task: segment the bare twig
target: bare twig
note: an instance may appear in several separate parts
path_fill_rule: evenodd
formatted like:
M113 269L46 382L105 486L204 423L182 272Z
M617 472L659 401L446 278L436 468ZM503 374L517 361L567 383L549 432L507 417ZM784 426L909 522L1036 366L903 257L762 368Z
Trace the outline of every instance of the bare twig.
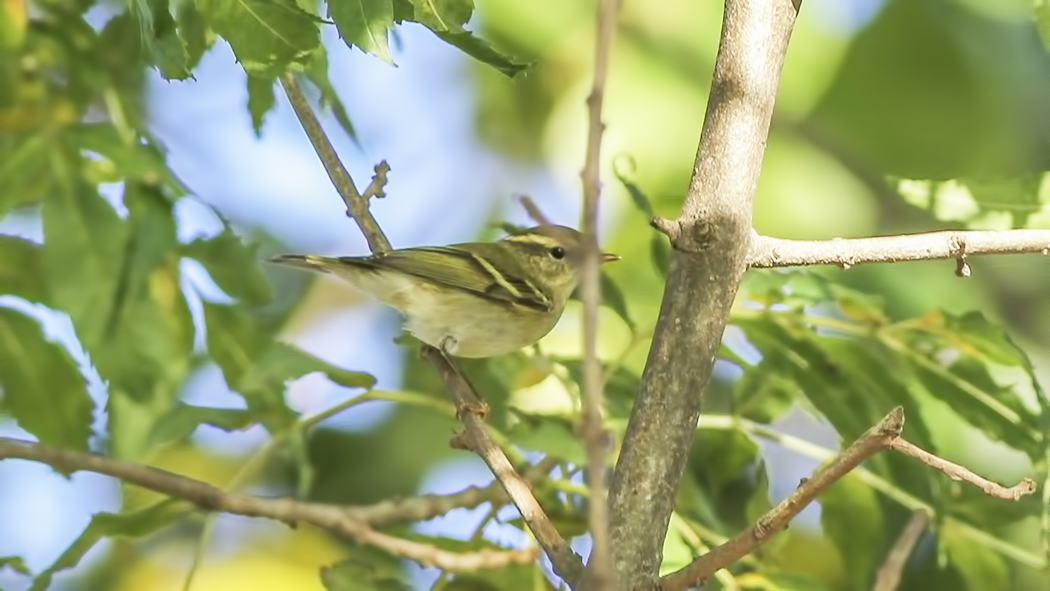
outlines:
M471 410L482 407L480 400L461 372L448 357L432 347L425 347L423 351L437 370L456 405L467 429L466 437L471 443L470 447L482 457L518 509L540 545L550 558L556 573L571 584L579 581L583 571L582 560L566 543L543 511L527 483L514 470L505 454L492 439L486 429L483 419ZM306 132L325 166L330 178L347 206L347 214L357 222L374 253L380 253L390 249L390 245L368 208L368 203L357 191L352 179L339 160L292 75L287 73L280 80ZM386 171L377 166L376 178L385 178Z
M1005 487L997 483L987 480L964 467L941 458L924 450L901 438L892 442L890 447L936 469L941 471L954 480L967 482L979 488L986 494L995 498L1006 500L1016 500L1036 492L1036 484L1032 479L1026 478L1012 487Z
M896 541L878 571L875 582L872 588L873 591L895 591L898 587L905 566L916 544L929 523L929 514L924 510L920 509L915 511Z
M311 142L331 181L347 207L347 216L355 220L365 237L372 253L380 253L390 250L390 243L369 210L368 201L358 191L351 177L343 165L315 115L293 74L289 72L281 76L280 81L299 120ZM370 186L368 193L377 196L382 192L381 185L376 188ZM376 167L376 177L385 181L385 172L380 176L380 167L385 165L385 161ZM387 165L384 170L390 170Z
M529 195L520 195L519 200L526 212L533 221L539 225L544 226L552 225L552 222L543 213Z
M811 478L803 481L794 492L758 520L756 524L725 543L713 549L682 569L666 576L662 581L664 591L683 591L699 584L719 570L728 566L766 542L775 534L786 528L787 524L821 493L870 457L890 446L892 442L899 437L904 425L904 413L902 407L897 407L888 414Z
M710 378L734 297L747 265L751 235L752 205L764 152L780 74L800 0L725 0L724 20L707 110L688 192L678 219L660 224L674 245L660 312L640 388L624 438L609 492L613 556L618 585L626 589L651 589L657 584L664 542L679 485L694 436L704 392Z
M1048 253L1050 249L1050 230L1017 229L1006 231L944 231L904 235L818 241L800 241L779 239L754 235L748 262L751 267L774 267L831 264L846 268L863 263L908 261L942 259L958 259L958 274L968 277L968 266L964 268L966 257L984 254Z
M601 301L600 274L600 252L597 236L598 215L601 190L600 173L600 154L603 131L602 107L612 43L619 10L619 0L601 0L598 10L594 77L591 92L587 99L589 121L585 161L581 176L583 187L582 229L584 245L580 287L583 306L583 411L580 429L587 455L587 482L590 492L588 503L588 522L592 540L592 550L588 568L589 589L604 591L610 587L613 572L609 533L609 514L606 487L607 436L602 427L603 389L601 365L597 355L598 312Z
M451 553L429 545L402 539L375 530L351 508L327 504L304 502L289 498L267 498L224 491L208 483L144 465L122 461L104 456L51 447L10 438L0 438L0 459L15 458L41 462L67 473L88 471L114 477L131 484L186 501L202 510L277 520L290 525L309 523L332 533L350 538L360 543L374 546L395 555L452 571L466 571L490 568L501 568L509 564L526 564L536 559L535 551L489 550L466 553Z

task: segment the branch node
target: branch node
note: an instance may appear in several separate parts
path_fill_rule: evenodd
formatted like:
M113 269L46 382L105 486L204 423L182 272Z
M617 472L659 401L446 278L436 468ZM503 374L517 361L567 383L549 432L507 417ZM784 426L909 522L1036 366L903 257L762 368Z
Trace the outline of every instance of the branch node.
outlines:
M362 194L362 198L367 202L371 197L380 198L385 198L386 196L384 189L387 182L387 176L391 169L386 160L383 160L374 167L374 174L370 183Z

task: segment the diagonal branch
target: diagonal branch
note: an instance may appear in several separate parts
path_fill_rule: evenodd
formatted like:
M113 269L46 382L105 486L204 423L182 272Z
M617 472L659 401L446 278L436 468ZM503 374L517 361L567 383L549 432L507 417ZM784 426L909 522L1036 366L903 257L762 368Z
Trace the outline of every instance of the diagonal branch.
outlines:
M597 355L598 314L601 301L600 276L600 253L597 236L599 201L601 192L600 173L600 154L603 131L602 107L612 43L619 10L619 0L601 0L598 10L594 78L591 92L587 99L589 123L584 167L581 176L583 184L583 206L581 230L584 236L584 252L580 288L583 307L583 415L580 429L587 455L587 481L590 492L588 504L588 522L593 544L588 570L589 590L604 591L609 588L613 572L609 533L609 516L605 469L608 450L607 436L602 427L603 389L601 365Z
M1035 253L1049 254L1050 250L1050 230L1018 229L1006 231L943 231L917 234L819 241L801 241L772 238L755 234L752 238L748 264L752 267L776 267L806 265L833 264L846 268L863 263L911 261L954 258L960 261L960 270L965 264L965 259L968 255Z
M467 553L448 552L431 545L395 537L375 530L356 508L328 504L305 502L289 498L268 498L224 491L208 483L156 468L118 460L105 456L57 448L11 438L0 438L0 459L16 458L44 463L66 473L89 471L117 478L130 484L186 501L203 510L277 520L293 526L299 523L308 523L330 532L379 548L394 555L410 559L425 565L434 565L450 571L467 571L502 568L510 564L528 564L536 559L535 551L526 550L485 550Z
M915 511L889 552L878 571L871 591L894 591L898 588L903 571L915 545L929 524L929 513L922 509Z
M747 265L751 235L751 211L781 70L800 0L725 0L724 20L708 106L690 185L678 220L656 222L670 238L674 248L656 330L610 488L611 537L618 584L625 589L654 589L657 584L663 546L678 487L692 444L704 391L709 380L735 294Z
M543 511L526 481L513 468L505 453L500 449L486 429L483 419L473 410L483 406L473 388L449 358L431 347L424 347L424 353L437 370L458 409L463 409L461 416L467 430L466 437L472 449L481 456L516 506L541 547L551 560L555 573L571 584L580 580L583 572L582 560L561 536ZM374 253L381 253L390 249L390 245L368 208L367 200L358 192L349 174L343 166L292 74L284 74L281 82L303 127L337 190L347 206L347 214L356 221ZM382 190L381 184L388 169L377 166L376 175L379 180L374 179L367 192L378 196Z
M806 480L789 496L759 519L755 525L695 560L689 565L663 578L663 591L682 591L698 585L716 572L752 552L786 527L788 523L821 493L870 457L890 446L891 442L900 436L904 423L904 411L898 406L812 477Z

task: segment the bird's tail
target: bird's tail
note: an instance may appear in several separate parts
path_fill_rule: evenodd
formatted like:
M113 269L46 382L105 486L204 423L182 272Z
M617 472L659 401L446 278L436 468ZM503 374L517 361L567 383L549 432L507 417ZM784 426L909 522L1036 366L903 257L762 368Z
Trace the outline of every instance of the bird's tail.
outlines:
M287 254L270 258L269 262L301 268L322 272L329 272L333 260L327 257L313 255Z

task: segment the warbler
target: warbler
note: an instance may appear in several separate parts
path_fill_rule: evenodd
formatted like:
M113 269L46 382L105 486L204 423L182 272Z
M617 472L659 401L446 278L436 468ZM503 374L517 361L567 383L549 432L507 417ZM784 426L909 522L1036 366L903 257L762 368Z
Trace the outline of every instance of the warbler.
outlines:
M475 242L441 246L405 248L369 256L330 257L292 254L275 257L270 261L334 274L401 313L407 330L423 342L453 356L468 358L492 357L510 353L535 343L550 332L562 315L567 301L577 285L583 256L582 234L575 229L556 225L541 225L493 242ZM620 259L616 254L600 253L602 263Z

